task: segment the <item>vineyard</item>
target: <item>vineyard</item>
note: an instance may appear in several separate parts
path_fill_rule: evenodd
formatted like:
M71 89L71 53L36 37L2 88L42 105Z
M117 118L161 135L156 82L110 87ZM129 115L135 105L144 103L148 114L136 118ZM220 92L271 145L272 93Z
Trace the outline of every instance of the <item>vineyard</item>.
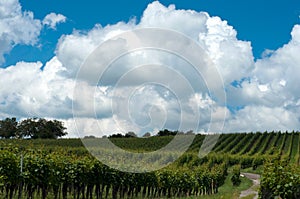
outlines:
M212 195L217 193L227 177L229 170L237 173L232 179L236 178L237 185L240 169L252 168L254 170L263 165L264 169L262 175L260 193L261 198L273 198L277 196L284 198L300 198L300 142L300 132L287 133L275 132L258 133L222 134L210 154L201 159L197 156L205 135L197 135L187 152L174 162L161 170L145 173L126 173L108 167L97 160L85 149L80 139L36 140L0 140L0 196L6 198L60 198L64 199L121 198L149 198L200 197L204 195ZM173 136L155 136L147 138L110 138L115 145L132 152L150 152L165 146L172 140ZM171 151L168 157L172 157Z

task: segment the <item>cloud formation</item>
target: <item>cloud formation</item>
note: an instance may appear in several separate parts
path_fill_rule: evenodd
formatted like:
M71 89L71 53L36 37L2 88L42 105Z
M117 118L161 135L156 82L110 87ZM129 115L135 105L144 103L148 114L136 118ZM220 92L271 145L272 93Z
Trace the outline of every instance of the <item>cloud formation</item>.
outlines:
M45 17L42 22L42 24L47 26L50 27L50 28L55 30L57 25L57 24L66 22L66 18L67 19L64 15L60 14L57 14L52 12L45 16Z
M29 11L22 11L21 6L17 0L11 0L9 1L1 1L0 4L0 64L4 63L4 54L8 53L14 46L20 44L33 45L37 43L41 28L42 28L40 20L34 19L33 13Z
M72 116L72 103L71 99L74 82L59 75L64 69L59 61L55 57L47 63L46 63L43 69L40 68L43 66L41 62L32 63L20 62L13 66L4 69L0 69L0 84L5 86L0 86L0 105L2 113L8 115L14 115L20 118L27 117L45 117L45 116L57 118L68 118Z
M207 131L211 125L222 126L223 122L222 114L226 113L224 132L279 130L299 130L300 108L299 78L300 74L300 25L295 25L291 33L291 41L277 50L268 50L261 59L254 61L250 42L238 40L236 30L220 17L212 17L208 13L189 10L177 10L173 4L167 7L157 2L152 2L145 10L139 22L132 20L128 22L121 22L103 27L97 23L93 29L86 31L75 30L71 35L63 35L58 42L55 56L48 62L43 64L39 62L31 63L20 62L13 66L0 70L0 85L8 85L0 88L0 117L15 116L21 118L32 116L55 118L65 121L71 136L77 136L77 129L81 136L92 134L99 136L119 132L134 131L143 135L146 131L153 132L164 128L188 130L194 127L195 116L199 116L197 123L197 131ZM147 49L131 52L114 61L98 84L91 83L96 69L91 66L77 79L77 74L84 62L95 49L109 39L123 32L149 27L173 30L185 35L195 42L202 48L216 68L223 79L227 98L227 105L212 94L206 84L205 79L214 77L202 77L196 73L192 66L181 58L171 53ZM34 43L36 36L29 37L28 35L37 35L41 27L40 22L34 20L32 14L22 13L16 0L0 10L0 25L5 21L2 16L17 16L21 15L36 26L36 34L23 34L16 36L10 31L12 36L7 37L5 33L0 34L0 43L5 39L9 44L5 51L0 48L0 55L12 48L14 42ZM120 40L116 40L105 47L108 52L115 52L126 47L126 43ZM62 16L51 13L47 19L47 24L53 29L58 22L65 20ZM194 93L188 92L187 85L194 89ZM75 85L80 88L78 93L74 93ZM74 124L73 112L78 115ZM177 43L179 49L184 48L183 44ZM159 42L161 35L154 35ZM151 80L162 84L150 84ZM212 117L214 125L210 123Z

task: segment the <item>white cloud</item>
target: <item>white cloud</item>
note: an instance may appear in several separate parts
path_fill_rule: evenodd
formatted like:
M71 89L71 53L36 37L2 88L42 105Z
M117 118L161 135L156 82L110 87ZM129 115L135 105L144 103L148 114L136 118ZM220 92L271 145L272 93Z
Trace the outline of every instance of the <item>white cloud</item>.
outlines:
M147 9L144 12L139 25L137 26L146 27L155 27L171 29L182 33L199 42L200 46L207 52L212 60L220 71L226 84L230 83L234 80L239 79L245 76L253 69L254 65L252 50L250 42L241 41L236 38L237 34L233 27L227 24L227 21L224 21L218 17L211 17L207 12L198 12L191 10L176 10L174 5L166 7L156 1L148 5ZM238 70L238 73L232 73L233 70Z
M166 7L156 1L148 5L142 16L139 25L134 20L127 23L122 22L104 27L97 25L88 33L76 31L71 35L64 36L61 38L57 48L57 54L59 59L69 70L74 76L83 62L92 51L104 41L112 37L117 34L133 29L147 27L155 27L168 29L180 32L198 42L201 47L206 51L221 73L226 84L229 84L233 81L247 76L254 66L252 51L250 42L239 41L236 37L236 31L224 21L217 17L210 17L208 13L189 10L176 10L174 6ZM239 70L239 73L232 73L231 70ZM115 50L121 47L116 46ZM159 60L163 59L158 57Z
M299 55L300 49L300 25L295 25L291 33L292 38L289 43L278 49L273 52L270 56L262 58L255 63L255 68L252 76L250 82L243 82L242 88L238 89L237 88L238 92L242 92L240 96L244 98L251 98L253 99L256 95L257 101L256 99L257 103L263 104L267 106L278 106L282 107L288 101L294 101L294 105L300 97L299 89L300 63L300 59ZM264 84L266 89L255 92L255 85L258 85L261 89ZM247 89L255 94L251 96L251 92L243 92ZM245 105L247 105L247 101L245 101ZM251 87L254 89L249 89Z
M194 129L195 119L199 119L197 125L198 130L206 130L211 126L210 132L222 126L224 114L226 114L225 132L268 130L299 130L300 106L299 80L300 74L300 25L295 25L291 33L291 42L274 51L266 51L263 58L254 62L250 42L237 40L237 31L225 21L218 17L211 17L208 13L189 10L177 10L173 5L166 7L158 2L153 2L146 8L139 23L134 20L127 22L121 22L103 27L97 24L91 31L75 31L69 35L63 35L57 44L56 55L46 64L21 62L5 69L0 69L0 85L8 85L0 88L0 116L5 117L9 115L18 117L37 116L64 119L71 137L76 136L76 127L84 135L94 134L100 136L98 129L99 125L106 135L116 132L124 132L132 130L141 134L165 127L176 130L182 123L181 130ZM99 62L93 64L76 80L76 74L88 56L101 44L108 39L123 32L146 27L154 27L170 29L184 34L198 43L217 68L224 80L227 97L228 107L221 100L207 89L205 83L192 67L177 56L164 52L152 50L142 50L133 52L121 57L110 65L99 85L92 84L98 77L96 72ZM126 48L126 43L117 40L104 47L108 53L119 52ZM50 15L48 25L53 28L58 20L50 20L60 15ZM21 13L19 4L14 1L9 7L13 10L20 10L16 13ZM72 118L72 102L74 113L78 116L75 124ZM174 41L178 49L184 49L184 44ZM0 26L2 15L15 15L0 10ZM162 35L155 35L157 41L162 42ZM73 93L76 82L78 87L77 93ZM216 77L210 76L210 80L214 81ZM157 84L148 84L151 80ZM33 37L27 41L34 42ZM0 33L0 43L2 37Z
M4 69L0 69L0 85L10 85L8 86L0 86L0 102L1 112L10 115L19 117L29 117L38 116L62 118L71 117L72 113L71 110L72 106L72 90L74 86L74 81L66 79L59 75L64 69L55 57L45 65L43 70L41 69L42 65L40 62L32 63L19 62L15 65Z
M273 131L271 130L279 131L277 130L286 131L286 130L290 131L299 129L300 123L298 119L299 115L282 107L276 107L254 106L248 106L241 110L232 118L227 122L225 127L225 131L230 132L248 132L255 131L253 132L259 131L263 132L267 130L268 131Z
M212 17L207 20L207 25L208 31L199 34L199 40L203 42L208 51L208 53L220 71L223 77L226 86L235 80L239 80L250 75L254 65L252 50L250 42L241 41L236 38L236 32L232 27L228 25L226 21L222 21L219 17ZM239 72L232 72L237 71Z
M56 53L58 58L67 69L67 72L69 76L75 77L80 67L83 63L87 56L91 54L98 46L106 40L125 31L132 30L135 26L134 21L130 21L129 23L120 22L114 25L110 25L103 27L97 23L93 29L87 32L83 32L76 30L70 35L64 35L61 37L57 46ZM110 46L111 50L118 50L121 44L117 44L114 46Z
M57 14L52 12L52 13L49 14L45 16L45 17L42 22L42 24L48 26L52 29L56 29L57 24L62 23L64 23L66 21L66 17L65 16L61 14Z
M15 45L20 44L32 45L36 44L42 26L40 21L34 18L33 13L29 11L22 11L21 6L18 0L7 0L3 1L0 1L0 65L5 61L3 55L9 52Z
M243 81L240 87L236 88L231 88L228 94L232 105L245 107L237 112L234 119L229 119L227 126L230 131L241 131L258 130L262 131L267 130L299 130L299 123L300 119L299 108L299 102L300 96L299 91L300 61L299 55L300 49L300 25L295 25L291 33L291 39L289 43L278 49L271 52L266 56L256 62L255 67L249 81Z

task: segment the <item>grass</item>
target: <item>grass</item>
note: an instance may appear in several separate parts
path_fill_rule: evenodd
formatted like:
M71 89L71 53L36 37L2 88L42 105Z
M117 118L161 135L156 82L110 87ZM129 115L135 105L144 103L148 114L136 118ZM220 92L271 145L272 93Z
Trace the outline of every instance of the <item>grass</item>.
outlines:
M241 169L241 172L250 173L259 174L260 176L263 172L263 166L261 165L259 166L254 170L253 171L252 167L247 168L243 169Z
M241 184L238 186L233 186L231 180L230 181L232 174L229 174L226 179L224 185L221 186L218 193L213 195L209 195L194 197L186 197L185 199L201 198L202 199L238 199L240 195L241 191L249 189L252 185L252 181L247 178L241 178ZM250 198L252 199L254 197Z
M250 194L250 195L240 198L242 199L253 199L255 196L255 194Z
M219 188L219 193L217 194L221 196L223 195L227 195L231 196L237 194L238 197L240 193L240 192L249 188L252 186L252 181L247 178L244 177L243 179L241 176L241 184L238 186L233 186L231 180L230 180L232 175L230 174L229 174L226 179L224 185ZM224 197L219 197L222 198ZM232 198L234 197L229 197Z

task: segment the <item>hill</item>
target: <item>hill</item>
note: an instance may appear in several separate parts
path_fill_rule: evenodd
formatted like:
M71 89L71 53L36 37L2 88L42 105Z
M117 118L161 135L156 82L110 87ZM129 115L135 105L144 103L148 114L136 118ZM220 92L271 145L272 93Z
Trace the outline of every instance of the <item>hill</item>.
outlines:
M147 159L143 159L137 169L149 169L152 163L169 165L157 171L145 173L126 173L107 166L96 160L84 146L80 139L34 140L0 140L0 187L7 199L22 194L28 198L46 198L50 194L54 198L100 198L104 197L119 198L145 198L184 197L217 194L228 178L228 172L233 184L240 184L239 175L241 169L256 169L263 164L265 168L262 174L262 185L259 192L263 199L278 196L285 198L298 198L300 182L299 160L300 152L300 132L283 133L279 132L262 133L251 133L221 134L216 144L208 155L202 158L198 157L199 149L206 135L196 135L189 149L177 159L173 151L168 151L163 154L153 154ZM171 142L174 136L155 136L147 138L110 138L110 141L119 147L135 153L140 152L146 153L157 150ZM119 153L109 153L114 156L104 157L110 160L112 164L122 166L126 169L126 158ZM104 146L98 148L94 145L90 148L94 153L109 152ZM104 138L92 138L90 143L101 143ZM129 166L135 165L136 161ZM290 178L285 180L284 176ZM285 168L280 170L277 168Z

